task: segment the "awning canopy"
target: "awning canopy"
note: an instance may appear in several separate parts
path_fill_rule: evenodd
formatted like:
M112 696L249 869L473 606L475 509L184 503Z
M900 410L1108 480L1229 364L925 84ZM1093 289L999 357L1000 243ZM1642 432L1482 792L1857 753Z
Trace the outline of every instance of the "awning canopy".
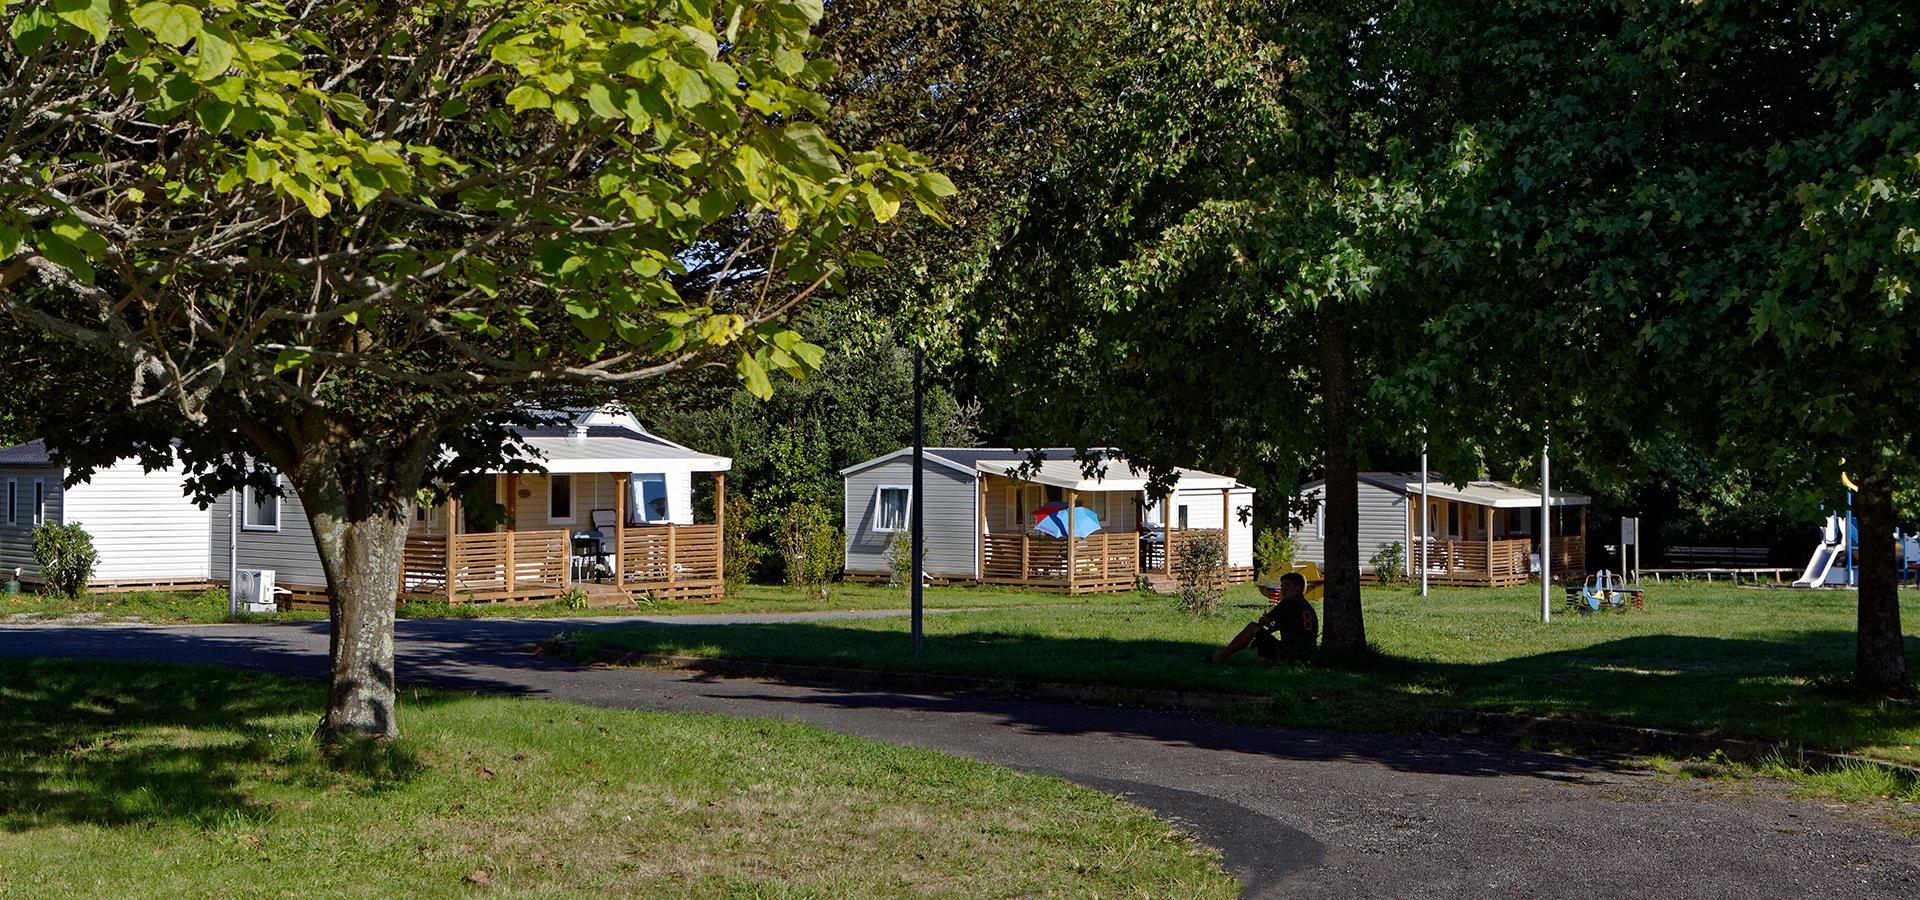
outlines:
M1460 502L1495 508L1537 508L1541 502L1540 492L1505 482L1493 481L1476 481L1460 487L1443 483L1427 482L1426 493L1431 498ZM1550 504L1557 507L1591 505L1591 497L1553 490L1550 494ZM1405 485L1409 496L1421 494L1421 482L1415 481Z
M1140 492L1148 489L1149 476L1121 460L1109 460L1101 462L1092 476L1088 476L1078 460L1048 460L1041 462L1030 470L1023 470L1021 460L981 460L975 464L976 472L1007 477L1024 482L1058 487L1079 492ZM1234 478L1180 467L1174 487L1183 490L1232 489L1240 486Z

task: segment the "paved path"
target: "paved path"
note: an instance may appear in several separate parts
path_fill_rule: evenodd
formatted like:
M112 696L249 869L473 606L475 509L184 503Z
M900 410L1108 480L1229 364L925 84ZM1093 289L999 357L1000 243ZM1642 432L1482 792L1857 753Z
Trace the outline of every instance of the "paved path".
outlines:
M1723 785L1669 781L1615 770L1603 762L1522 751L1496 743L1428 736L1377 736L1235 726L1183 715L981 697L954 697L718 678L693 673L589 667L525 654L525 644L561 630L596 626L581 620L411 620L400 622L400 678L408 684L577 701L610 707L703 711L791 719L891 742L930 747L1021 769L1052 774L1133 799L1219 848L1252 897L1486 897L1920 897L1920 845L1845 807L1789 798L1780 786L1759 780ZM128 627L0 627L0 654L127 658L232 665L306 676L325 673L326 625L310 622L236 626Z

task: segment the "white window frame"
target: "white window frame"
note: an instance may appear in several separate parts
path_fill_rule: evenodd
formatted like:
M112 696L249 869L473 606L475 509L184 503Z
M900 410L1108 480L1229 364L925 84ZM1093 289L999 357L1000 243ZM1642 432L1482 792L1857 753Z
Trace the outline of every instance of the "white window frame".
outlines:
M273 521L270 525L254 521L255 500L259 492L252 484L244 485L241 493L242 511L242 531L269 533L281 532L281 520L283 512L283 495L270 495L273 512ZM279 487L279 479L275 475L275 486Z
M873 515L874 531L881 533L900 533L910 531L911 527L913 498L911 486L890 484L877 486L875 490ZM885 496L890 491L898 491L904 494L906 498L897 527L887 527L883 517L885 508Z
M1326 536L1325 519L1325 503L1323 499L1316 498L1314 502L1314 510L1313 515L1315 522L1315 534L1317 539L1324 540Z
M6 479L7 484L6 511L8 525L17 525L18 478L10 477Z
M573 473L549 473L547 477L547 515L549 524L575 524L579 523L578 481ZM556 479L565 479L568 510L568 515L562 517L553 515Z
M45 512L47 492L46 487L46 478L34 478L34 501L32 513L32 524L36 527L45 524L46 518Z
M1183 503L1176 506L1176 530L1185 531L1190 530L1190 505Z

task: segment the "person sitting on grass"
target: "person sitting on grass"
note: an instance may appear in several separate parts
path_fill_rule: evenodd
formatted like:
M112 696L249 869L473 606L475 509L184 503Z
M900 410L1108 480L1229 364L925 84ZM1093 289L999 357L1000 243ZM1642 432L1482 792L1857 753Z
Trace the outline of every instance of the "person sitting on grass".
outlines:
M1256 620L1250 623L1225 647L1206 658L1210 662L1222 662L1251 644L1261 657L1270 660L1286 656L1303 656L1311 653L1317 642L1318 618L1310 603L1304 598L1306 579L1296 571L1281 576L1277 595L1268 587L1262 586L1262 592L1278 602ZM1276 631L1280 634L1277 640L1272 635Z

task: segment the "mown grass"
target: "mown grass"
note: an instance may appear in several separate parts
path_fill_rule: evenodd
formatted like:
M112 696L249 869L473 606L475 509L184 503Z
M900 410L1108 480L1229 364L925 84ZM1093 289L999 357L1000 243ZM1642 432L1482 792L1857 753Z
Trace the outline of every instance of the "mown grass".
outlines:
M796 724L715 716L614 711L545 701L409 692L403 702L404 739L335 758L320 754L311 736L324 691L317 683L218 669L104 662L0 661L0 896L453 896L478 891L517 895L836 897L873 895L1231 897L1239 888L1208 852L1135 806L1052 778L1026 775L929 751L885 745Z
M1095 597L1041 608L1013 608L927 618L927 652L911 658L903 619L728 626L624 627L578 634L582 647L1158 688L1243 692L1269 702L1261 720L1358 731L1420 728L1433 707L1560 716L1676 729L1722 736L1772 740L1920 764L1920 703L1857 699L1842 690L1854 660L1854 598L1851 592L1770 590L1695 583L1655 586L1644 611L1576 616L1557 613L1550 625L1538 622L1538 588L1437 590L1425 600L1409 589L1371 587L1366 592L1367 628L1375 659L1354 669L1267 663L1247 652L1223 665L1201 660L1266 605L1248 586L1231 591L1223 617L1195 618L1177 611L1168 597ZM1903 597L1904 623L1920 626L1920 594ZM1910 655L1920 657L1920 640L1909 637Z
M840 583L824 598L800 588L750 584L716 603L665 601L598 607L573 606L560 602L522 606L411 601L398 608L400 618L561 618L590 616L661 615L906 609L910 601L904 588ZM146 622L160 624L216 623L236 620L228 614L228 599L224 589L196 592L135 592L93 593L74 600L29 593L0 598L0 623L58 619L86 622ZM928 608L941 609L1047 605L1072 602L1066 595L989 587L967 588L926 587L924 601ZM293 611L266 615L241 615L237 620L325 619L323 611Z

